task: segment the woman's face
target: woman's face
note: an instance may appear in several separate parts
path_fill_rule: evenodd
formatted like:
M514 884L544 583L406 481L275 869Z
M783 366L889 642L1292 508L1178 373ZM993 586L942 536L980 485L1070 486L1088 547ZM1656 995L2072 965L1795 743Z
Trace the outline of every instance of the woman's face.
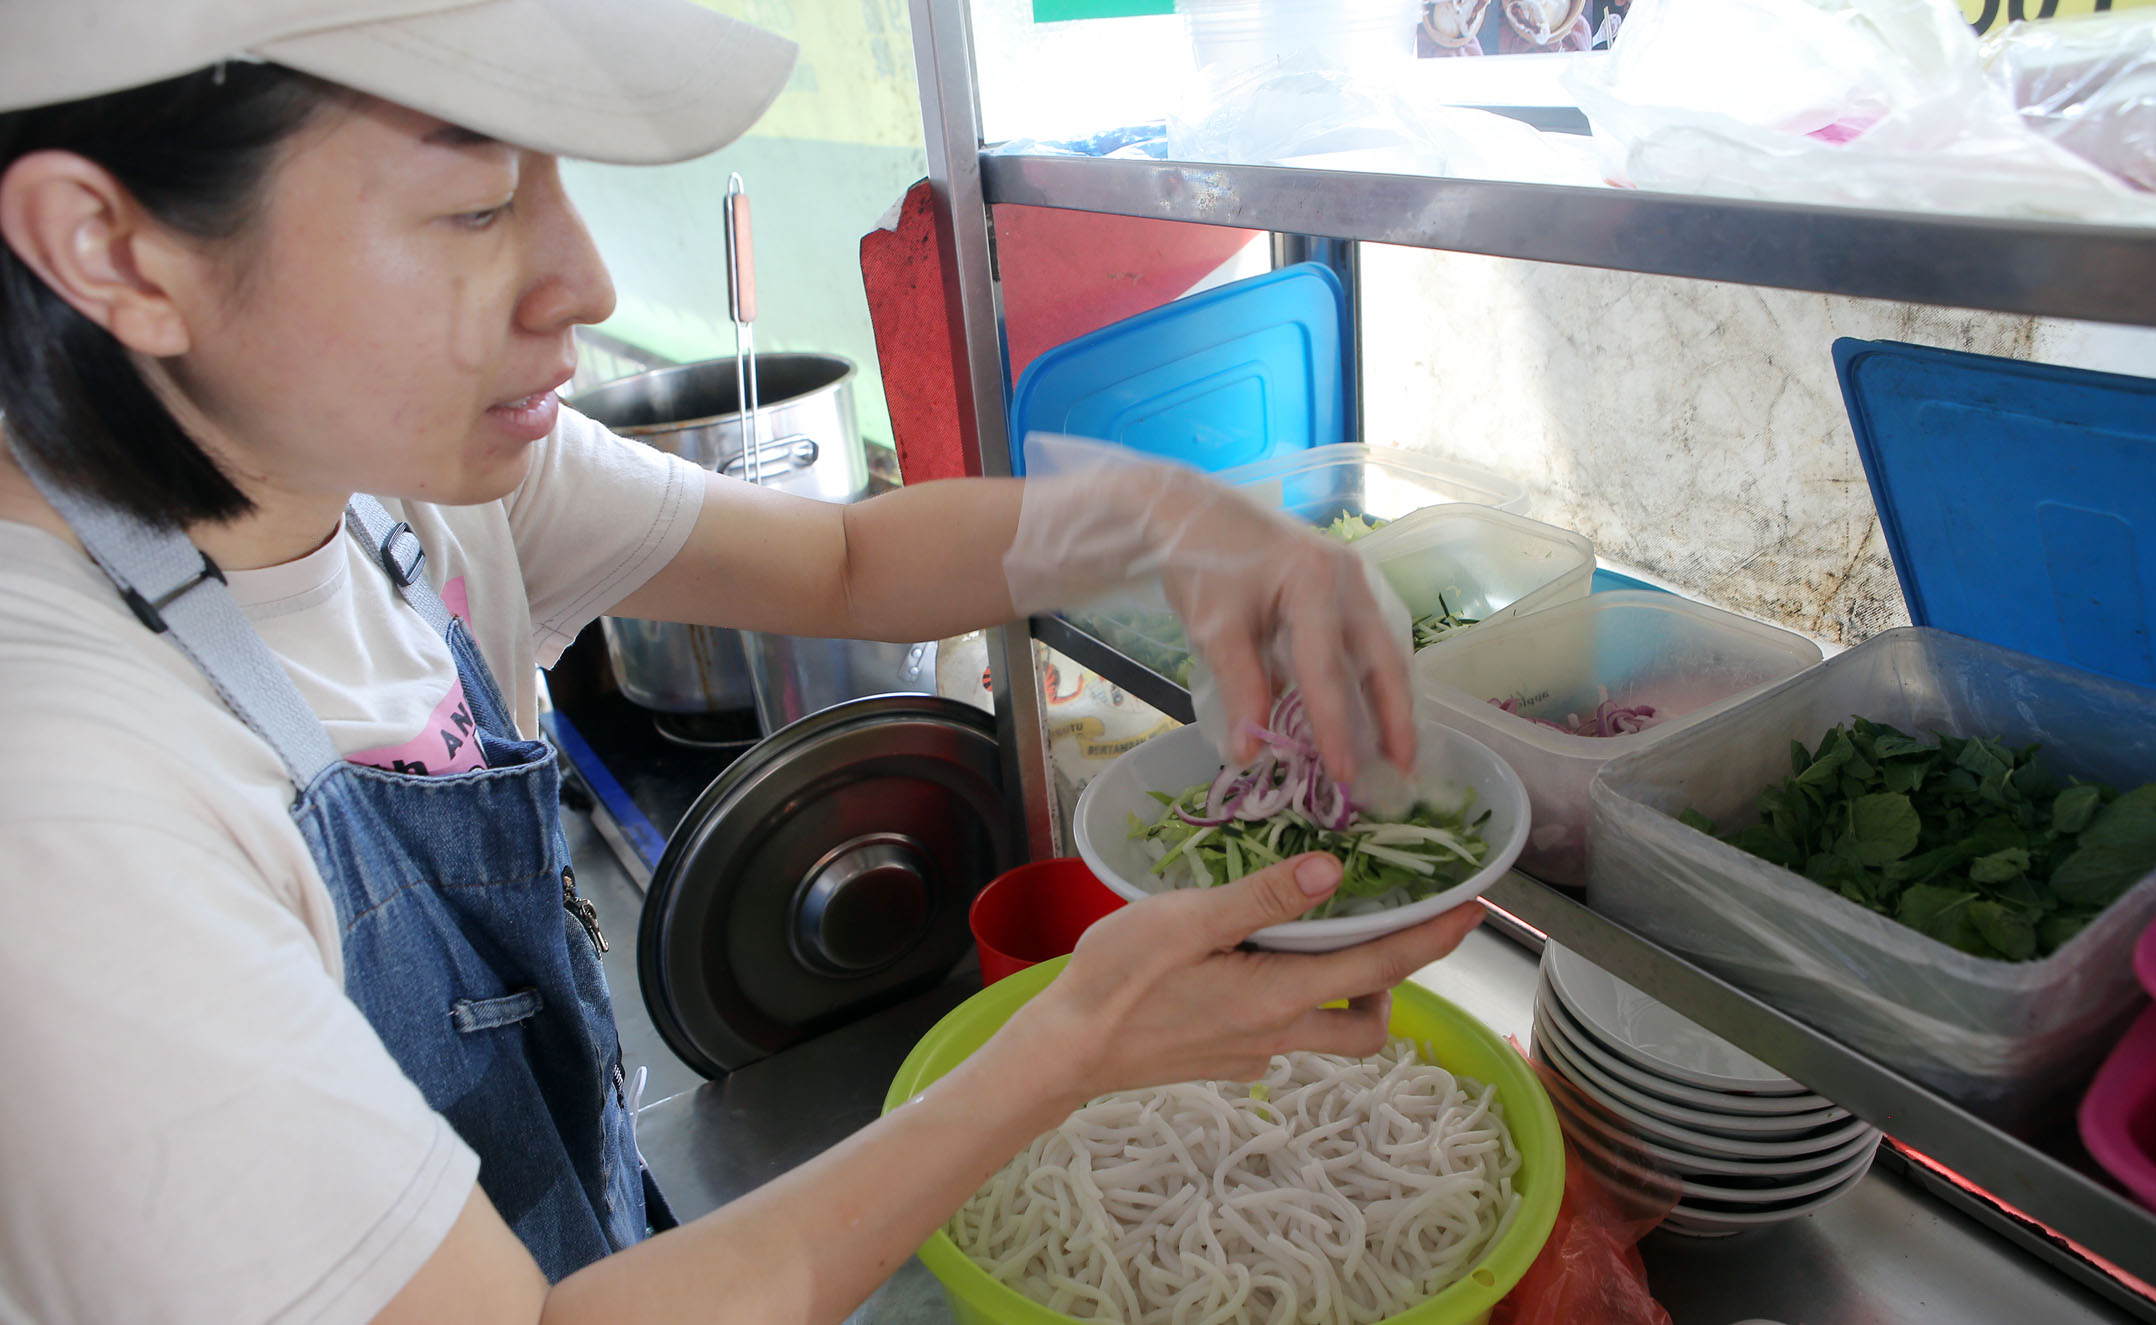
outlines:
M163 362L175 385L206 425L206 438L259 504L281 493L338 498L355 491L453 504L497 500L522 479L532 444L551 430L559 406L554 394L575 368L572 326L604 319L615 304L611 282L562 186L555 159L468 134L429 116L363 98L298 134L268 181L256 230L232 251L204 258L224 268L191 292L187 353Z

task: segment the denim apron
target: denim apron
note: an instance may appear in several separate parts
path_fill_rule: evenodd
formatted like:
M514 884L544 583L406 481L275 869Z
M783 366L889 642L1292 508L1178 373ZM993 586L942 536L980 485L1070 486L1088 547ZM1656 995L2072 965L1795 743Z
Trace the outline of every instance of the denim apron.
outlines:
M418 537L371 498L356 496L346 512L346 532L362 541L407 605L444 636L456 661L487 767L441 777L394 772L344 761L269 649L224 589L222 573L182 533L156 530L56 487L23 464L145 626L167 637L205 673L224 703L272 746L299 793L290 809L335 903L342 936L345 988L406 1074L479 1157L479 1184L552 1281L631 1243L672 1220L639 1163L620 1049L599 955L604 944L591 907L576 891L559 817L557 765L549 744L522 739L480 652L425 579Z

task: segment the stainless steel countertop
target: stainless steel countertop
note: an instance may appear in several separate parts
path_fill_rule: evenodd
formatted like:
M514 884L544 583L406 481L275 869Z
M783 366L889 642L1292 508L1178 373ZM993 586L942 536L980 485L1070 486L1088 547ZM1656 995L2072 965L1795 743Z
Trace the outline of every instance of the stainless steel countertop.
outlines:
M1704 1241L1657 1233L1643 1244L1652 1289L1678 1325L1729 1325L1756 1318L1796 1325L1886 1325L1891 1322L2042 1325L2127 1323L2134 1319L2022 1253L1881 1165L1848 1196L1812 1216L1739 1237ZM977 986L962 975L913 1000L712 1082L702 1081L668 1052L644 1015L635 966L635 920L641 897L582 815L565 813L581 890L597 904L611 947L606 959L628 1064L651 1068L637 1138L657 1180L683 1220L697 1217L812 1157L878 1116L886 1086L915 1040ZM1523 1043L1530 1033L1535 957L1485 925L1453 955L1415 978ZM852 1325L948 1325L953 1319L938 1284L917 1259L910 1259L849 1320Z

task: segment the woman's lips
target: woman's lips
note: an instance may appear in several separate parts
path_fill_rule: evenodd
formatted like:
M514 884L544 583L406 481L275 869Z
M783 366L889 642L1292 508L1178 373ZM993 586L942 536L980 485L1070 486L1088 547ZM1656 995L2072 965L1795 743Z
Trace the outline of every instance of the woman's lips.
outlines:
M553 428L558 417L560 402L555 392L550 389L520 399L491 406L486 412L489 418L523 441L534 442L546 436Z

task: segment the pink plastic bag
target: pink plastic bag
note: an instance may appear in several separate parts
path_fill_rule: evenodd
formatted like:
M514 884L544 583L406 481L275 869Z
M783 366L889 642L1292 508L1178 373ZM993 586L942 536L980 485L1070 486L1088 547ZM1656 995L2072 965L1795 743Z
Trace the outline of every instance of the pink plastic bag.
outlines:
M1490 1325L1671 1325L1671 1317L1652 1297L1637 1244L1675 1205L1680 1194L1673 1178L1647 1170L1621 1188L1606 1182L1580 1154L1565 1115L1574 1108L1594 1107L1574 1087L1539 1064L1530 1063L1557 1104L1560 1121L1567 1129L1565 1190L1556 1223L1542 1250L1521 1281L1493 1311Z

